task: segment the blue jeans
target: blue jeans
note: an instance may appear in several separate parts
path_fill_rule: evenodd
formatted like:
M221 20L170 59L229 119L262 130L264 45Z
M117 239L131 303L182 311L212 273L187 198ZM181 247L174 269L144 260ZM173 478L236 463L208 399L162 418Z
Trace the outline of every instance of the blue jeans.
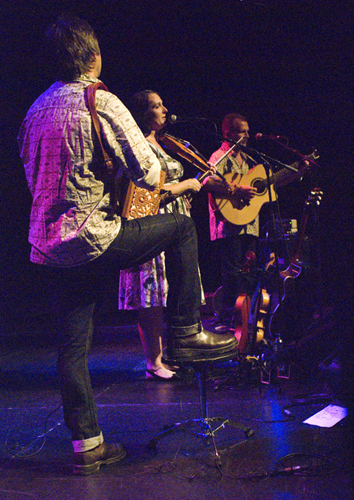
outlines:
M108 285L118 281L120 270L144 263L165 251L166 261L166 270L169 287L167 306L167 316L168 326L180 328L192 326L200 322L201 289L198 271L197 238L195 227L191 218L180 214L163 214L129 221L123 219L121 229L117 237L103 255L87 264L71 268L46 268L41 270L50 281L50 292L54 298L58 328L58 375L63 404L65 422L72 434L73 441L79 442L92 439L100 435L100 429L97 422L97 408L93 395L88 367L88 356L90 349L93 330L93 313L97 302L103 300Z

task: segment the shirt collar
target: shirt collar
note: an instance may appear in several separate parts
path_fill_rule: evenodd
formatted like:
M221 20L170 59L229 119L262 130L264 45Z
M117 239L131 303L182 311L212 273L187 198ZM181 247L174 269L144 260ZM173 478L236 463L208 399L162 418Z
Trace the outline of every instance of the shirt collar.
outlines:
M81 81L93 83L100 82L101 80L95 77L85 74L81 75L79 75L81 76L74 81L77 82L81 82Z

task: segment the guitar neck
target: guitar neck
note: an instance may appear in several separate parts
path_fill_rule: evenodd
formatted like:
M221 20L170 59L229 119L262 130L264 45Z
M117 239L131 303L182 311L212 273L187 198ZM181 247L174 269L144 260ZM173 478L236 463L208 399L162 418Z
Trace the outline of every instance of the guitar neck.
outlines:
M314 188L305 203L303 211L303 215L300 223L298 236L296 248L295 248L291 259L291 263L296 264L300 261L300 254L303 240L304 240L307 224L309 219L309 215L311 207L314 207L319 204L322 196L322 191L318 188Z
M278 184L282 181L282 185L284 185L288 183L293 181L294 179L298 178L297 175L298 172L293 172L295 171L285 168L284 168L273 174L270 178L271 182L272 183L276 186ZM310 154L307 158L310 160L313 160L319 157L318 156L316 149L314 152ZM291 165L292 168L298 170L300 164L299 160Z
M298 237L296 247L293 252L293 254L291 260L292 263L298 263L300 259L300 253L302 245L303 240L305 235L306 228L309 217L309 216L308 212L304 213L304 214L300 223L300 228Z
M288 182L290 182L293 178L294 174L294 172L296 176L296 172L291 171L286 168L284 168L280 170L269 176L270 184L274 184L276 187L282 180L282 185L284 185ZM267 179L264 179L258 183L258 185L261 191L267 188ZM299 163L298 162L290 166L295 168L297 167ZM289 177L288 181L287 177Z
M296 175L297 172L295 172L286 168L283 168L271 176L271 181L275 186L281 182L282 180L283 184L286 184L286 181L290 182L293 178L294 174ZM291 167L296 168L299 166L299 162L297 162L293 164L292 163Z

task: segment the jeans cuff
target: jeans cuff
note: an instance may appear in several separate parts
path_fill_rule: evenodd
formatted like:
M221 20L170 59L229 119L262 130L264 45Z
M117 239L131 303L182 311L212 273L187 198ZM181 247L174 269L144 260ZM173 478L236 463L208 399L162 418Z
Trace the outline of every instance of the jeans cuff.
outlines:
M104 442L104 440L102 432L101 432L99 436L97 436L90 438L82 440L78 440L72 441L73 446L74 450L75 453L88 451L93 449L100 445Z

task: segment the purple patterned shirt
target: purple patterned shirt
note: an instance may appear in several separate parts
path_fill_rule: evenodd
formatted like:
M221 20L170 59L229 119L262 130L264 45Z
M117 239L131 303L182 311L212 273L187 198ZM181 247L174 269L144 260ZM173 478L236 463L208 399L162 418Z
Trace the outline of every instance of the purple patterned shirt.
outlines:
M70 83L56 82L34 102L23 121L18 138L21 157L24 163L27 180L33 199L30 220L29 241L32 246L31 259L35 263L61 267L76 266L97 258L107 249L119 232L121 221L117 215L109 216L109 204L110 200L100 147L96 139L90 113L85 100L85 87L99 79L83 76L78 80ZM118 177L125 170L130 178L139 186L150 189L160 180L160 164L128 110L116 96L103 90L96 90L96 106L105 139L106 147L118 170Z

